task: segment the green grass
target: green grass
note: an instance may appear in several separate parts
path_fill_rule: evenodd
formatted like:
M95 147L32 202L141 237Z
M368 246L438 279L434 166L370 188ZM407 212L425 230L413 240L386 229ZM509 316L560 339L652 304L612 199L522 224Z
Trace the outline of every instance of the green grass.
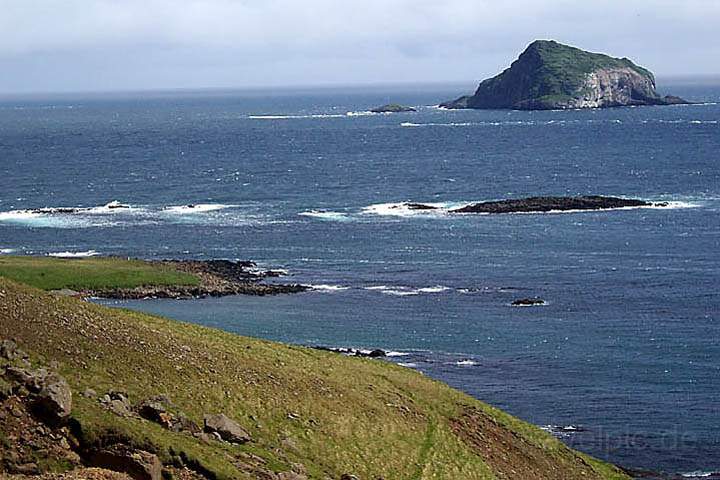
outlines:
M85 444L101 443L108 438L123 438L126 442L157 453L166 464L181 457L210 471L219 479L256 478L235 466L248 458L261 458L265 469L276 472L289 471L291 463L303 463L311 479L339 478L343 473L352 473L363 479L421 480L432 479L488 480L508 477L495 473L491 463L455 433L450 423L468 407L483 411L500 430L510 432L527 451L538 452L563 475L558 477L548 471L538 478L587 479L628 479L614 467L578 454L539 429L415 371L379 360L346 357L333 353L255 339L131 311L112 309L66 297L54 297L0 278L0 337L14 337L39 365L55 362L76 393L91 388L101 394L112 389L126 391L133 402L155 395L167 395L178 408L199 424L204 413L225 413L247 429L255 441L239 447L215 442L208 445L186 434L172 433L144 420L118 417L105 411L98 402L75 395L72 417L80 424ZM503 446L498 444L496 455L504 455Z
M168 266L153 264L139 260L130 260L115 258L64 259L48 257L24 256L0 256L0 276L44 290L54 290L66 288L77 290L99 290L109 288L132 288L142 286L199 285L199 280L195 276L175 270Z

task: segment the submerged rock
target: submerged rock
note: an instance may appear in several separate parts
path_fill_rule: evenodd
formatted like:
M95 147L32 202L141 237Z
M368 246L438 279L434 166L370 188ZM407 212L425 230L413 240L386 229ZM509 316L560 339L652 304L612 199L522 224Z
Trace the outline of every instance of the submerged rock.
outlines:
M369 110L374 113L393 113L414 112L418 111L415 108L398 104L387 104Z
M546 304L545 300L538 298L526 298L522 299L519 299L512 302L511 305L516 307L537 306L541 306Z
M539 40L530 44L510 67L495 77L482 81L473 95L466 96L441 104L441 107L453 109L469 108L474 109L507 109L530 110L596 108L638 105L665 105L690 103L683 99L675 96L662 97L656 92L655 75L626 58L614 58L603 54L593 53L552 41Z

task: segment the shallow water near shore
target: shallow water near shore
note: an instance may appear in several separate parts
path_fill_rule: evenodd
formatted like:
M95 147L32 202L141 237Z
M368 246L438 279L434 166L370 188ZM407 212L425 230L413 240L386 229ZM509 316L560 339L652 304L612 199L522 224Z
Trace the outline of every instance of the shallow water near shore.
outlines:
M431 106L462 93L461 87L261 92L191 92L0 99L0 254L124 255L151 258L238 258L289 270L285 280L316 285L315 291L291 296L106 302L254 336L300 344L391 350L390 360L433 376L537 425L547 426L572 446L618 464L680 472L720 470L720 292L720 105L720 86L667 85L667 90L705 105L556 112L444 111ZM537 195L581 195L615 195L669 203L666 207L542 214L461 216L391 207L406 200L450 208L471 202ZM369 108L392 101L420 107L416 114L368 115ZM534 297L546 300L544 307L510 307L514 300Z

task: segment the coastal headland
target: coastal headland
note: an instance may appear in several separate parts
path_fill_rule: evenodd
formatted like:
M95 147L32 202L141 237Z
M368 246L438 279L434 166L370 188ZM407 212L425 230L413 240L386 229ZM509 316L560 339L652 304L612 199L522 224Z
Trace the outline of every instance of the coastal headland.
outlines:
M57 263L45 258L18 258L30 264L3 263L0 272L0 381L0 473L11 478L54 478L55 473L74 472L63 478L144 479L261 479L276 480L330 479L490 479L497 478L550 479L629 479L620 469L573 450L548 433L413 370L379 360L260 340L135 312L109 308L69 296L49 293L59 287L91 291L133 288L147 281L166 287L175 284L196 289L201 283L196 264L157 263L110 259L92 259ZM240 275L236 267L224 264L213 265L212 274L222 276ZM15 281L24 274L25 284Z

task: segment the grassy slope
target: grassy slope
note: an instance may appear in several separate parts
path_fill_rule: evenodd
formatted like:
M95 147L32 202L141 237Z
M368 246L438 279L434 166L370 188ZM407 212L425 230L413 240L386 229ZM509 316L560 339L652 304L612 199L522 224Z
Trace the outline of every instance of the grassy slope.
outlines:
M182 452L223 478L252 478L235 467L232 460L250 452L263 458L274 472L288 470L290 462L304 463L311 478L336 478L348 471L364 479L467 479L518 478L512 474L493 474L493 456L503 456L502 445L485 459L453 432L449 422L460 415L464 404L490 415L492 423L515 433L509 435L553 462L554 474L546 470L533 478L627 478L612 467L576 453L546 433L414 371L380 361L345 357L331 353L236 336L228 333L133 312L115 310L69 298L59 298L0 278L0 337L13 337L40 362L56 361L76 393L90 387L101 393L113 389L125 390L133 401L164 393L198 423L204 413L224 412L249 429L256 442L238 448L220 444L207 445L189 436L171 433L143 420L121 418L103 411L97 402L76 396L72 415L82 424L86 439L101 438L111 432L159 453L165 462Z
M48 290L67 288L78 290L92 290L106 288L131 288L141 286L182 285L197 285L200 281L192 275L176 271L169 267L152 264L138 260L128 260L117 258L64 259L47 257L19 256L0 256L0 275L41 289Z

